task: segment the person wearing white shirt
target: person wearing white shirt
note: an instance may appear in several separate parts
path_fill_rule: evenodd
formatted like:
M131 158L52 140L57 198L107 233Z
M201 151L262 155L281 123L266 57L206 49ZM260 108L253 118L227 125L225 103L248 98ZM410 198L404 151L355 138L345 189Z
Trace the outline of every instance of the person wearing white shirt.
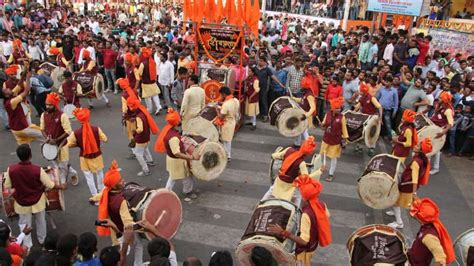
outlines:
M37 44L34 44L33 39L29 39L28 42L28 53L32 58L34 60L38 60L43 61L44 59L44 55L40 48Z
M390 66L392 66L393 62L393 57L394 47L393 43L397 42L396 41L396 39L391 36L389 40L390 42L385 48L383 56L383 58L387 63Z
M7 58L9 58L13 51L13 46L12 48L13 42L6 37L7 36L2 36L2 38L5 38L0 42L0 46L1 46L3 51L3 55Z
M96 60L96 56L95 49L96 48L92 47L89 43L87 48L82 48L80 51L79 55L78 64L81 65L83 61L83 53L84 49L87 49L90 53L90 55L91 59L95 61Z
M165 105L169 107L173 106L172 105L172 102L170 98L170 87L174 80L174 67L172 63L168 60L168 55L164 53L160 54L160 62L158 65L158 81L160 88L163 93L163 97L165 101Z

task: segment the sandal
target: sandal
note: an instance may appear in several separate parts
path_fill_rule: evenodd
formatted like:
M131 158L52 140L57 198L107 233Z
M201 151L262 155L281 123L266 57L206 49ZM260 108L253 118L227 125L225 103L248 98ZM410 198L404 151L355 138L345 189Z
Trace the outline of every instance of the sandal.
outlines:
M334 180L334 176L330 175L325 179L325 180L329 182L332 182Z

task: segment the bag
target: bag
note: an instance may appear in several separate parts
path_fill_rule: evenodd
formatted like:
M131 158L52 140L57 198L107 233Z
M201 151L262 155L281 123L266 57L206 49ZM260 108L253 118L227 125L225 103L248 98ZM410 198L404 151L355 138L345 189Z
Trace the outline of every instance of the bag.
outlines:
M44 86L45 87L49 89L53 87L54 83L54 82L51 77L45 74L42 74L37 76L38 79Z

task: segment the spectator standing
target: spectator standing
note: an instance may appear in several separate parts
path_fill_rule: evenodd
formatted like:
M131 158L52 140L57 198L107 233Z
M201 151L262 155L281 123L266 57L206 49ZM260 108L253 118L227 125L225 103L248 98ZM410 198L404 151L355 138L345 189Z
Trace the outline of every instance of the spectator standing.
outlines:
M105 92L112 92L112 90L114 94L118 94L118 90L117 85L115 81L117 80L115 70L116 67L117 53L113 48L112 50L112 44L109 40L105 43L105 47L102 51L103 61L104 70L108 88Z
M376 97L379 102L382 106L383 110L383 123L385 130L385 135L387 140L390 139L393 129L392 125L398 110L399 102L398 93L396 89L392 87L393 77L388 76L382 81L383 85L377 93Z
M292 94L296 96L299 96L300 92L300 88L301 80L303 79L304 73L303 63L301 58L296 58L294 64L291 65L285 68L288 73L287 76L287 82L289 90L291 90Z
M265 57L260 57L258 60L258 64L255 70L255 74L259 81L260 86L259 99L259 108L262 115L262 122L268 122L268 116L269 100L268 96L269 82L270 77L274 82L282 87L286 87L278 79L273 73L269 67L268 68L267 62Z
M345 73L342 88L343 86L343 95L344 101L343 110L350 110L356 102L356 100L359 95L359 89L357 86L357 84L354 79L353 74L353 73L349 71Z
M171 101L170 94L171 86L174 80L174 66L169 59L167 54L165 53L161 53L160 56L160 61L158 65L158 81L161 91L162 91L165 104L164 108L167 109L168 107L172 107L174 106Z
M368 35L364 35L363 37L362 35L362 42L359 47L358 54L358 59L360 63L362 69L368 69L369 53L370 48L371 44L370 44Z
M393 59L392 71L396 72L396 73L400 71L401 67L405 64L406 64L406 59L408 47L405 41L405 36L401 35L402 36L399 36L397 44L395 44L394 48L393 57L394 61Z

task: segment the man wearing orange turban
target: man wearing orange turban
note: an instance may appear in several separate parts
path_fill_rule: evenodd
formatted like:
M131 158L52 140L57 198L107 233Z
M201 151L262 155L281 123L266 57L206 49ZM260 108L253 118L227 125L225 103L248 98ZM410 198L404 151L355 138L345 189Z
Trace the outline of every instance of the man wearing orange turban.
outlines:
M133 55L131 53L127 53L124 55L125 71L125 76L129 83L129 84L134 91L138 91L140 76L137 68L133 61L134 59Z
M322 127L324 131L323 139L320 152L323 156L323 165L326 165L326 157L329 157L331 160L329 171L329 175L325 180L331 182L334 178L334 173L336 168L337 162L337 158L341 157L342 149L342 143L343 139L347 139L349 135L347 129L345 116L341 113L341 109L344 104L344 99L341 97L330 100L331 111L327 113L324 118L322 123Z
M324 186L317 180L313 179L307 175L302 175L295 180L295 184L299 189L304 200L300 222L300 226L299 235L294 235L277 224L271 224L268 228L269 232L285 239L290 239L296 243L296 265L310 266L312 257L318 245L325 247L331 244L332 240L329 218L329 213L324 202L319 201L319 196Z
M178 112L171 108L169 108L166 117L166 125L160 133L155 144L155 151L162 153L166 153L166 167L169 177L165 188L172 190L177 180L183 180L183 192L186 196L185 200L189 201L198 197L193 191L194 182L188 165L189 165L188 161L193 160L198 160L200 157L187 154L181 140L181 135L178 130L181 120Z
M299 102L300 107L305 111L304 117L308 122L308 126L302 134L296 138L295 143L296 146L300 146L302 141L308 138L309 134L308 133L308 128L314 128L313 118L316 113L316 97L319 93L319 88L318 84L319 80L319 73L314 74L307 66L305 71L306 73L301 82L301 88L304 93L302 97Z
M397 157L403 162L404 162L409 155L412 149L418 142L418 134L415 127L414 123L416 116L416 112L409 109L405 109L402 116L402 121L400 133L399 135L392 138L393 146L393 150L392 154Z
M152 113L154 102L156 109L154 114L158 115L162 107L158 96L161 92L156 82L157 74L156 67L156 63L153 58L152 49L144 47L141 51L142 55L142 60L139 66L137 71L139 78L137 82L141 82L142 96L145 100L146 105L149 112ZM167 108L167 106L164 107Z
M90 50L89 52L89 48L83 48L80 55L82 59L82 62L80 68L80 72L86 72L90 74L95 76L98 75L98 67L95 60L94 61L95 55L95 53L92 57ZM100 99L102 101L106 103L106 106L110 108L111 106L110 102L107 97L105 93L103 93ZM89 107L92 109L93 107L93 103L91 98L88 98Z
M67 142L67 146L72 147L78 147L80 150L80 165L85 177L92 196L96 195L103 187L103 169L104 167L102 153L100 147L100 143L109 141L107 137L99 127L93 126L89 123L90 117L90 113L89 109L81 108L76 108L74 111L75 118L80 122L82 126L71 133L68 138ZM97 180L97 187L95 186L94 175L95 173Z
M428 198L423 198L421 199L416 199L411 206L410 211L410 215L420 222L421 226L412 245L407 254L410 265L430 265L434 258L435 264L433 265L448 265L455 261L455 254L452 241L448 231L440 220L439 215L439 209L435 202Z
M69 69L69 65L70 63L65 57L63 53L61 48L53 47L48 50L48 51L50 55L56 56L56 62L57 66L64 68Z
M32 57L24 49L22 41L19 39L15 39L12 45L13 51L6 63L10 64L8 65L17 64L23 66L30 61L31 61Z
M65 183L69 176L73 185L77 185L79 181L76 170L69 165L69 147L65 143L68 137L72 132L71 124L67 115L60 111L59 106L60 98L57 93L49 93L46 98L46 112L43 112L40 118L40 126L42 133L48 144L54 145L59 147L59 156L52 162L54 166L58 168L62 184Z
M442 128L442 132L438 133L434 138L438 139L447 134L454 124L454 112L452 104L452 97L451 93L447 91L443 91L439 97L439 102L436 108L432 117L431 116L431 121L436 125ZM441 151L434 154L434 159L433 168L431 171L432 175L439 173L440 160L441 156Z
M414 154L412 160L407 166L402 174L399 186L400 195L392 211L387 211L386 214L391 216L395 216L396 221L389 224L391 227L400 229L404 227L401 215L401 208L409 209L415 197L417 191L420 185L427 185L429 181L430 161L426 154L432 151L431 139L427 138L424 139L413 148Z
M81 106L80 102L80 98L83 94L82 86L76 81L72 79L72 74L70 71L66 70L63 74L64 80L59 89L58 88L58 93L62 96L63 96L64 101L64 105L71 104L72 104L77 107Z
M277 176L275 176L275 180L273 184L266 193L262 199L263 200L270 199L272 196L276 198L294 202L296 206L299 206L301 199L301 195L294 185L294 180L300 175L308 175L312 178L318 179L323 171L325 171L324 168L318 169L311 173L309 173L306 165L305 158L313 154L316 148L316 144L313 136L311 136L303 142L299 150L292 147L277 151L272 154L272 160L282 160L282 165Z

